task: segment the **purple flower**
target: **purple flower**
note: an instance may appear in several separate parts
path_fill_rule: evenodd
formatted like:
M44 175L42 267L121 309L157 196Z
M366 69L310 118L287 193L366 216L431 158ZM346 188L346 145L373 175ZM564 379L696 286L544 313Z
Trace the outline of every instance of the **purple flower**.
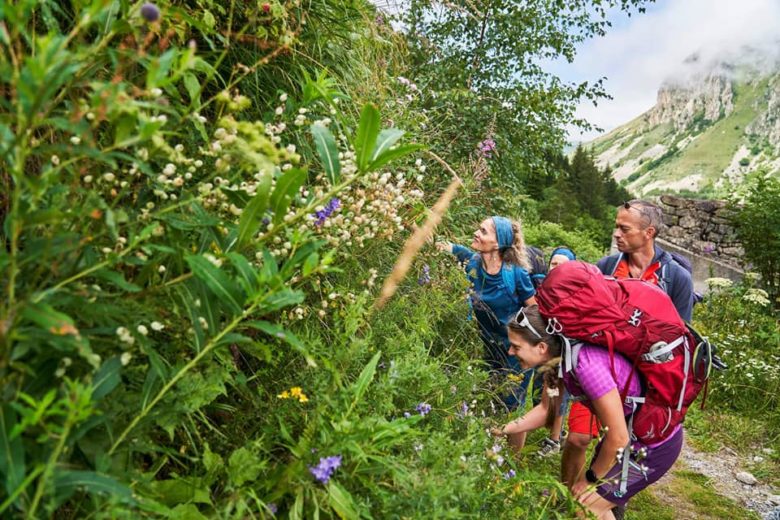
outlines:
M420 413L421 416L424 416L428 414L431 410L431 405L428 404L424 402L421 403L416 406L416 411Z
M316 480L325 485L329 481L336 469L340 468L342 461L342 456L340 455L320 458L319 463L315 466L308 466L309 470Z
M703 253L708 254L709 254L715 251L715 245L713 244L708 244L702 249Z
M340 200L337 198L332 198L328 203L322 210L316 211L314 215L316 218L315 224L318 228L324 223L327 218L331 216L334 212L340 208L341 206Z
M459 410L456 415L461 419L465 418L468 414L469 410L469 408L468 404L464 401L461 405Z
M160 10L155 4L151 3L146 3L141 6L140 12L141 16L148 22L152 23L157 21L160 17Z
M271 514L271 515L275 516L278 511L278 508L276 504L274 503L269 503L265 505L269 511Z
M492 153L496 150L496 144L494 140L490 138L484 140L478 144L478 149L483 157L490 158L492 157Z
M425 285L430 284L431 280L430 275L430 268L428 264L423 264L423 270L422 274L418 278L418 285Z
M404 412L404 417L407 418L411 417L411 413L407 412Z
M511 469L506 473L504 475L504 479L509 480L515 477L516 475L516 474L515 470Z

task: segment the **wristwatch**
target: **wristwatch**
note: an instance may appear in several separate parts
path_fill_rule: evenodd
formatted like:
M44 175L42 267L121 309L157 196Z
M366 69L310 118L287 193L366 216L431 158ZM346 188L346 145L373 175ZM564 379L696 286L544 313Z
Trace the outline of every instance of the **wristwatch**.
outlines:
M593 484L597 483L599 479L598 478L592 468L589 468L585 473L585 477L586 481Z

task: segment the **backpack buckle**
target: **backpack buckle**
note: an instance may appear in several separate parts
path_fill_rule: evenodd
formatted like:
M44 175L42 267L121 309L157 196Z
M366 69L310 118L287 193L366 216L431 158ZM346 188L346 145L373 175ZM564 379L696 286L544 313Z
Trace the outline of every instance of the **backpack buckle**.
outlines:
M642 316L642 311L639 309L635 309L632 314L628 321L629 324L635 327L638 327L641 323L640 317Z

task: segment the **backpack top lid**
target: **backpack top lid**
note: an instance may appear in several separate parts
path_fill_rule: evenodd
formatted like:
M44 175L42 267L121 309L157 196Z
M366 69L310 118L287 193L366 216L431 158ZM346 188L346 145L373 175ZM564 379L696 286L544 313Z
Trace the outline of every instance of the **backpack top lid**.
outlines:
M556 327L561 333L574 339L605 345L605 341L613 343L626 353L649 346L646 340L664 340L670 342L685 333L684 325L668 295L656 286L636 279L620 280L604 276L596 266L579 261L569 261L552 270L538 291L536 297L540 312L547 320L556 320Z
M566 311L581 311L582 302L587 301L592 306L606 307L615 300L615 292L605 281L604 276L596 266L576 260L567 262L550 271L538 291L536 296L540 312L548 319Z

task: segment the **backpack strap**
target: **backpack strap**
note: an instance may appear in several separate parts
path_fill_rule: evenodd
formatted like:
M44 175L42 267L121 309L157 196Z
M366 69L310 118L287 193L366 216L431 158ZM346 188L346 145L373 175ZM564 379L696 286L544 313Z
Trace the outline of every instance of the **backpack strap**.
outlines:
M500 271L505 291L515 304L519 305L519 298L516 293L516 283L517 277L516 270L521 268L512 264L503 264ZM466 273L470 282L475 286L478 278L478 274L481 269L481 257L479 253L474 253L470 259L466 267Z
M619 264L623 257L623 253L619 253L615 255L607 258L607 262L605 264L605 275L608 276L614 277L614 274Z
M516 286L517 282L517 275L516 270L520 268L512 264L503 264L501 271L505 291L516 306L519 306L521 302L517 294Z

